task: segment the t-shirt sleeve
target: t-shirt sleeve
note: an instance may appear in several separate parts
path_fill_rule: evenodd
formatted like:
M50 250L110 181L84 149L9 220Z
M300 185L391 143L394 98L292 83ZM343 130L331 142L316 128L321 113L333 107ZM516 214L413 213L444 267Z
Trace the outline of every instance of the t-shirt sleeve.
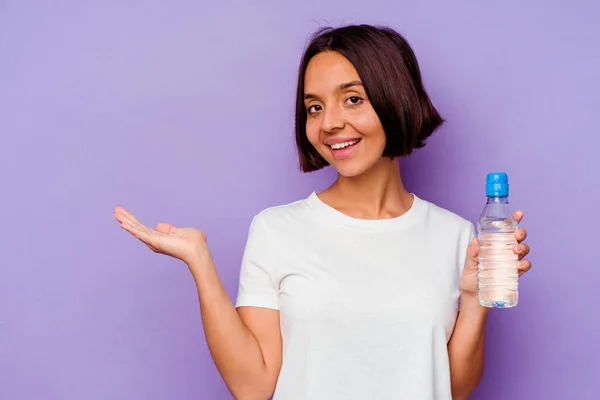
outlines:
M463 273L466 260L466 255L468 246L470 245L472 240L475 236L475 229L473 223L468 222L462 231L460 236L458 252L459 256L459 266L460 276Z
M237 298L236 307L249 306L268 308L278 310L279 306L278 286L275 282L272 259L272 250L269 239L267 228L260 214L253 218L250 227L241 265Z
M459 258L459 273L458 277L459 281L463 273L465 265L467 253L467 249L475 235L475 229L473 223L468 222L467 226L462 230L459 240L459 246L458 250ZM459 309L462 298L461 300L461 295L459 293L458 304Z

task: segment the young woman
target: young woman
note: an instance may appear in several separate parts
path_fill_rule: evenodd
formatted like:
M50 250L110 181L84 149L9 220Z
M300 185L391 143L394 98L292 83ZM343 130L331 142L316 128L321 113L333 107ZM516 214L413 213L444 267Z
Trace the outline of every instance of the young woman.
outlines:
M466 399L477 386L483 372L485 323L489 309L479 305L477 291L478 246L472 223L407 191L402 183L398 159L421 147L442 121L424 90L416 58L405 39L392 29L364 25L322 29L313 37L301 61L298 80L296 119L296 138L301 168L307 173L330 165L338 171L338 179L327 189L290 204L269 208L253 218L243 259L237 301L234 307L219 278L203 232L162 223L153 231L120 206L115 209L115 216L124 228L155 251L180 259L188 265L197 285L206 339L218 370L235 399L268 399L272 394L276 400L332 399ZM522 259L530 250L523 242L527 231L518 229L514 251ZM530 270L530 261L519 261L519 274ZM524 214L518 211L514 216L519 222Z

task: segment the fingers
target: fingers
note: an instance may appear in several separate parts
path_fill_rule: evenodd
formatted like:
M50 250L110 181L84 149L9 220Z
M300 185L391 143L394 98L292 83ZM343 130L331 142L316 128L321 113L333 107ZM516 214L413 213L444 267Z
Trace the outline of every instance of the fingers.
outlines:
M115 217L119 216L124 219L128 220L135 224L135 223L140 224L140 221L136 218L128 211L122 207L119 206L114 209ZM118 219L120 218L117 218L120 222L124 222Z
M513 213L513 218L518 222L516 223L520 223L523 218L524 214L522 210L518 210Z
M515 236L516 240L520 243L525 240L525 239L527 236L527 232L525 229L521 228L520 228L515 231Z
M520 276L530 270L532 265L530 261L522 259L528 255L530 251L530 247L526 244L522 242L527 238L527 232L524 228L520 228L515 231L515 237L518 243L513 249L513 252L518 255L518 275ZM523 217L523 212L520 210L513 213L513 216L518 223L520 223Z
M127 223L132 226L137 228L140 230L150 234L152 231L144 225L136 218L130 213L121 207L117 207L115 210L115 217L119 222L123 223Z
M173 233L173 232L176 228L176 227L170 224L166 223L159 223L156 227L156 231L167 234L169 233Z
M520 260L527 255L530 251L530 249L528 245L523 243L522 243L515 245L513 248L513 252L519 256L518 259Z
M120 222L121 224L126 223L133 226L141 228L140 226L141 224L134 216L123 208L121 207L117 207L114 212L114 216L116 220Z
M121 223L121 227L143 242L154 251L157 251L156 246L158 232L152 230L148 228L140 222L130 213L122 207L116 207L114 215L115 219Z
M136 225L134 225L129 221L125 221L121 223L121 227L125 230L132 234L132 235L146 243L149 243L151 239L149 233L145 230Z
M518 271L518 275L520 276L527 272L531 269L532 265L530 261L526 260L522 260L517 263Z

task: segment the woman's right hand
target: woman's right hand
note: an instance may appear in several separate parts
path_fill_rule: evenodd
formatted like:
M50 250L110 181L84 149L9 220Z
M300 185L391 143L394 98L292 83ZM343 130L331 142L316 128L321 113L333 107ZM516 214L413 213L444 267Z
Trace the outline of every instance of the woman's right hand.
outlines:
M121 227L146 244L152 251L170 256L181 260L189 265L195 257L201 254L206 254L208 251L206 234L198 229L186 227L187 228L178 228L170 224L164 223L159 223L155 230L147 227L138 220L129 212L122 207L115 207L114 214L115 219L121 223Z

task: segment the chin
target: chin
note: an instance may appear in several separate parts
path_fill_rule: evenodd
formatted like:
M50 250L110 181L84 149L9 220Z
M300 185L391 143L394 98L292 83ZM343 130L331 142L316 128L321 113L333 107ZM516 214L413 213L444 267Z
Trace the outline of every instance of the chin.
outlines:
M350 178L362 175L366 171L373 165L363 163L349 162L343 163L337 162L330 165L337 171L337 173L340 175L347 178Z
M395 165L394 160L386 157L380 157L375 159L358 159L341 161L339 160L327 160L333 168L337 171L339 175L348 178L357 177L369 171L376 169L386 168L390 166Z

